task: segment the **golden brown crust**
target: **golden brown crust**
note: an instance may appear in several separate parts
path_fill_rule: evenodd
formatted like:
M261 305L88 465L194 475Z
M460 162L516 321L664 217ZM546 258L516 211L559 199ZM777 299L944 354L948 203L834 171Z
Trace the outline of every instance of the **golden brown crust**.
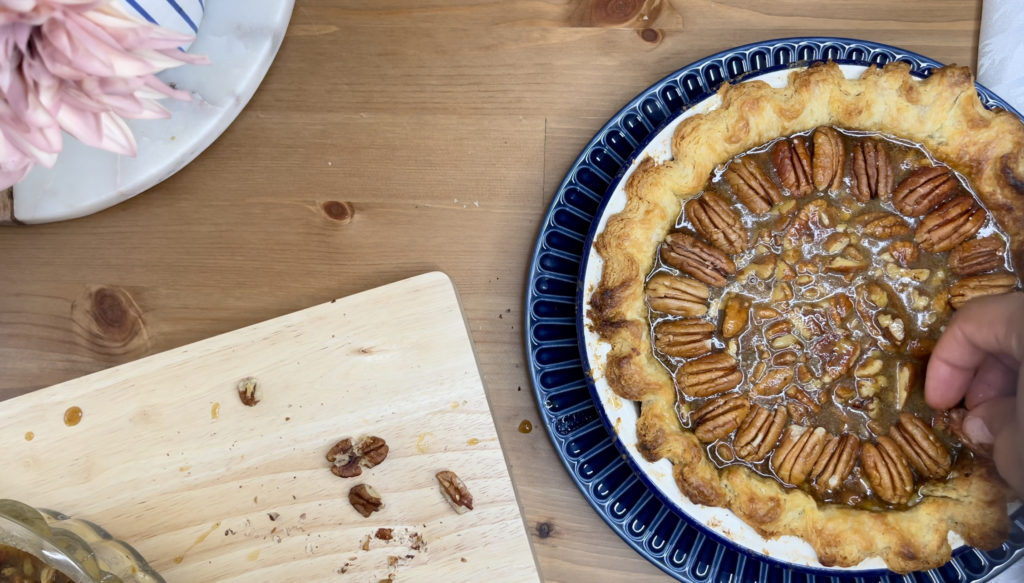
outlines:
M900 63L866 70L859 79L848 80L834 63L791 72L789 85L778 90L758 81L722 86L720 108L681 121L671 141L674 159L658 165L648 158L640 163L626 184L626 208L610 218L594 244L605 264L588 313L600 337L611 345L605 373L610 386L623 397L642 402L638 428L638 449L648 460L670 459L679 489L695 503L728 507L765 537L793 534L811 543L823 565L852 566L871 556L880 556L892 570L903 572L940 566L950 559L947 530L958 532L970 545L987 548L999 545L1007 535L1005 492L993 469L983 465L943 482L922 485L923 499L906 510L878 512L816 502L807 492L782 486L739 465L717 470L692 432L681 427L675 408L676 395L671 375L652 353L643 285L654 264L657 249L687 201L701 192L715 167L748 150L775 139L827 125L885 133L920 143L941 161L964 175L1010 239L1011 253L1019 273L1024 265L1024 127L1012 113L985 110L979 100L967 68L943 67L921 82L910 77L908 65Z

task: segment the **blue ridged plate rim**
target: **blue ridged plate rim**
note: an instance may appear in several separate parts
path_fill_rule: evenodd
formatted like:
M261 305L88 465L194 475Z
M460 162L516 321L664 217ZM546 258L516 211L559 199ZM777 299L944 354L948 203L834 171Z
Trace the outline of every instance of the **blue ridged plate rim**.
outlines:
M559 186L543 220L530 264L525 311L525 330L530 375L543 424L569 474L596 512L630 547L677 580L689 583L721 582L890 583L978 583L990 579L1024 554L1024 507L1013 513L1010 539L998 549L988 552L966 547L956 550L951 561L938 569L901 575L886 570L854 571L801 567L747 551L679 511L633 463L599 404L587 373L580 328L583 271L596 226L609 196L638 153L675 117L714 93L722 83L739 81L748 76L825 60L854 65L882 65L895 61L907 62L917 76L927 77L940 62L893 46L853 39L828 37L801 37L764 41L733 48L699 60L669 75L639 94L606 123L587 144ZM985 106L1020 114L992 92L978 84L977 90Z

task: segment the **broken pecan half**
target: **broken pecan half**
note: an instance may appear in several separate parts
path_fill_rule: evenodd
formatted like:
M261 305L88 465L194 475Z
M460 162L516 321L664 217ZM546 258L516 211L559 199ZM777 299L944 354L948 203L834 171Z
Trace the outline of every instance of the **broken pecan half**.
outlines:
M688 362L682 365L676 373L676 380L680 389L685 394L692 397L706 397L718 394L733 389L742 381L743 375L739 370L737 359L725 352L716 352Z
M752 160L748 158L740 158L732 162L722 176L738 200L754 213L761 214L768 212L774 204L780 203L783 199L782 194L774 183L764 171Z
M780 182L794 197L803 197L813 193L813 186L811 178L811 156L803 137L795 136L793 138L780 140L773 147L771 154L773 164Z
M868 442L861 445L861 463L869 483L874 492L883 500L892 504L906 504L910 499L914 491L914 482L910 467L899 447L892 439L886 436L878 436L877 444Z
M1017 287L1018 281L1014 274L1004 271L999 271L992 273L972 276L963 278L955 283L950 290L949 304L955 309L962 307L965 303L973 298L990 295L998 295L1011 292Z
M861 232L868 236L880 239L890 239L909 235L912 231L911 226L902 218L894 214L882 211L863 214L855 219L854 224L862 226Z
M915 239L924 250L935 253L948 251L975 234L986 221L987 214L970 195L958 195L940 205L921 220L915 233Z
M454 472L448 470L444 470L437 473L436 476L442 494L455 511L460 514L473 510L473 497L464 483Z
M709 285L720 287L727 285L726 276L734 274L736 270L735 264L731 258L720 250L691 235L680 232L668 234L661 249L661 258L667 264L680 270Z
M831 382L841 377L851 369L860 353L860 344L845 338L826 337L813 344L812 353L820 359L824 375L821 380L825 382Z
M772 396L777 395L787 388L792 381L794 376L794 369L787 367L781 368L774 368L754 384L751 390L755 395L764 396Z
M725 395L708 401L695 411L691 417L694 428L694 435L703 442L709 443L725 437L737 429L747 416L750 404L746 397L738 395Z
M660 322L655 326L655 345L657 349L669 356L680 358L693 358L710 353L712 349L711 341L715 331L715 325L705 320L697 318L686 318L678 320L668 320Z
M858 437L852 434L847 433L838 437L830 436L821 454L811 470L814 486L820 493L834 490L840 486L856 465L860 449L860 441Z
M905 216L914 217L922 216L931 209L944 201L954 193L960 185L952 173L947 168L939 166L919 168L902 181L893 193L893 206Z
M799 425L791 425L786 428L781 441L772 456L771 465L776 474L782 481L791 485L798 485L804 482L813 468L824 448L828 433L823 427L811 428Z
M812 164L812 175L815 188L820 191L837 192L842 185L845 162L845 153L843 144L839 133L831 127L824 126L816 129L812 137L814 150Z
M706 314L708 307L707 303L710 296L710 291L706 284L688 277L675 276L665 273L659 273L649 280L646 287L647 302L652 310L672 315L685 316L700 316Z
M889 244L888 250L896 262L896 263L905 268L915 261L919 258L919 250L916 244L910 241L895 241Z
M963 276L979 274L1005 266L1005 254L1006 248L1005 241L999 237L994 235L986 237L970 239L953 248L948 257L948 265L955 274Z
M950 470L951 464L951 458L948 451L924 421L914 415L905 412L900 414L898 423L893 426L891 432L891 437L897 444L915 469L920 475L930 479L940 479L946 477Z
M364 517L368 517L374 512L378 511L382 506L382 499L379 493L373 487L366 484L358 484L349 491L348 498L353 507Z
M686 205L685 209L687 217L697 232L716 247L727 253L733 254L738 253L747 249L747 232L743 225L740 215L734 210L719 196L711 192L705 192L702 196L690 200Z
M332 463L331 472L340 477L347 478L361 475L363 468L371 468L382 462L388 454L389 448L384 440L375 436L366 436L353 443L352 438L345 438L336 443L329 451L326 456L327 461Z
M722 324L722 336L727 339L737 336L745 330L749 319L749 313L752 303L751 298L741 295L733 295L725 304L724 314Z
M893 184L893 167L887 151L879 141L869 139L857 143L853 150L853 182L851 191L854 197L860 202L866 202L873 198L886 199L892 194Z
M736 453L740 458L753 462L759 462L771 453L783 431L788 420L786 408L778 407L772 412L759 405L754 405L751 411L740 426L733 443Z

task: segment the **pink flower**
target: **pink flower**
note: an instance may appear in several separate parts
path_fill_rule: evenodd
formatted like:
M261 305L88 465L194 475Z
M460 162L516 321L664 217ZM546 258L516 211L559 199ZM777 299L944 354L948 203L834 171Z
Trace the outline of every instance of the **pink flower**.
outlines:
M171 116L156 100L168 97L189 100L188 92L172 89L153 75L159 71L186 63L204 63L207 59L181 51L178 47L192 39L135 18L107 0L0 0L0 191L21 180L36 163L51 168L62 148L62 130L88 145L134 157L137 143L123 119L161 119Z

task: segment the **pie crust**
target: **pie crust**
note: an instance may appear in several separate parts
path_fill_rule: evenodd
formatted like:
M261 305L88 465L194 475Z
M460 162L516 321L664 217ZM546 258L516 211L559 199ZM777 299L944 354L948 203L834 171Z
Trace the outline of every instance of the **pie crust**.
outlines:
M988 549L999 546L1008 536L1007 497L1009 493L986 457L965 456L944 479L916 479L917 496L910 503L874 509L820 501L803 489L788 487L743 465L716 465L693 430L681 423L673 374L653 351L649 308L645 298L645 284L667 235L675 229L685 203L703 193L715 171L736 157L778 139L828 125L845 131L881 133L919 144L936 159L962 175L1009 241L1009 258L1018 274L1024 266L1024 126L1016 116L1002 110L988 111L980 102L969 69L953 66L937 69L925 80L914 78L904 62L869 68L857 79L847 79L836 63L824 63L791 72L786 87L775 88L756 80L721 87L719 108L683 119L672 136L672 158L660 164L649 158L640 161L625 185L625 208L611 217L593 244L604 262L599 284L592 294L588 314L597 335L610 346L602 373L612 389L621 397L640 402L641 410L637 424L638 450L649 462L664 458L672 461L674 480L683 494L695 503L728 508L767 539L790 534L808 541L824 566L853 566L870 557L880 557L893 571L906 572L937 567L951 559L948 531L957 532L968 545Z

